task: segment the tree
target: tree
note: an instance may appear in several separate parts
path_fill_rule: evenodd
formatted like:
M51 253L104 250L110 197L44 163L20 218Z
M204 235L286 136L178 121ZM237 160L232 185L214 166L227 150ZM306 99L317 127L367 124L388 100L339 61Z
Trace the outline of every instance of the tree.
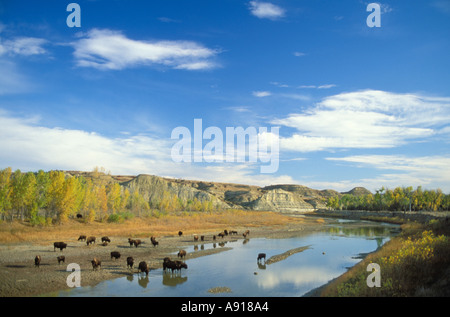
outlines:
M107 190L107 205L109 210L113 213L114 213L120 210L122 205L121 186L117 183L113 183L109 184L106 190Z
M0 170L0 215L2 220L6 219L6 214L11 208L11 194L12 190L11 183L11 176L12 172L10 167L9 167L2 170Z

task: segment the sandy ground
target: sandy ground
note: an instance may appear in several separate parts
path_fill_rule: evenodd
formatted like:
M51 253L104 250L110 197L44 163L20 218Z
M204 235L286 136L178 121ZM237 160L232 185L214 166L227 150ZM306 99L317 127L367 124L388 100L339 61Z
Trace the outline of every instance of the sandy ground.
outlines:
M53 241L42 241L38 243L27 243L0 245L0 297L37 296L42 295L50 296L60 290L68 289L66 281L71 272L66 269L70 263L79 263L81 270L81 286L90 286L95 285L104 280L117 278L137 273L137 266L140 261L146 261L152 269L161 268L164 257L169 256L173 259L177 257L172 253L191 245L199 245L199 250L187 254L187 259L223 251L225 248L218 247L214 249L201 250L201 244L213 242L212 235L218 233L207 232L203 233L199 232L198 235L205 235L205 242L195 242L192 235L156 237L159 245L155 247L151 244L150 238L141 239L144 243L137 247L130 247L127 237L116 237L110 236L111 242L108 246L102 246L99 242L101 237L97 237L97 244L88 246L85 242L77 241L78 237L63 242L68 244L67 249L54 251ZM242 234L245 230L250 229L249 239L260 237L273 238L285 238L299 236L322 229L326 222L322 223L313 220L302 223L293 223L285 226L250 228L228 228L238 231L238 235L227 236L223 238L217 237L216 243L229 240L244 239ZM102 261L102 268L94 271L90 261L95 257ZM135 267L131 270L127 268L126 259L129 255L135 259ZM111 259L110 254L113 250L121 253L121 258L117 260ZM42 258L40 267L35 267L34 259L37 254ZM57 256L64 255L66 259L64 263L58 264Z

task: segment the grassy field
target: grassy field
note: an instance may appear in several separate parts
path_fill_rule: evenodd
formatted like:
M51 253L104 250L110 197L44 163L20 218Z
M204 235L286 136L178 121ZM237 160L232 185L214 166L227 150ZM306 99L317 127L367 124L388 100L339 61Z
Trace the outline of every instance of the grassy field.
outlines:
M50 240L62 240L79 236L81 234L103 236L148 237L152 235L157 236L176 235L181 230L185 234L213 232L218 233L225 229L231 229L239 227L250 228L254 227L283 225L294 222L303 222L302 218L295 218L273 212L259 212L236 210L229 210L222 212L196 212L161 215L157 217L135 218L119 223L97 222L87 224L80 220L70 220L61 225L32 226L27 222L6 222L0 223L0 243L15 243L27 241L37 243Z
M403 224L401 235L391 240L378 251L369 255L362 261L347 272L323 288L319 296L340 296L345 297L356 296L360 297L364 296L373 297L377 296L386 297L434 296L450 296L450 224L445 220L433 220L426 224L412 223ZM367 279L371 272L367 272L367 266L371 263L380 264L381 287L367 287Z

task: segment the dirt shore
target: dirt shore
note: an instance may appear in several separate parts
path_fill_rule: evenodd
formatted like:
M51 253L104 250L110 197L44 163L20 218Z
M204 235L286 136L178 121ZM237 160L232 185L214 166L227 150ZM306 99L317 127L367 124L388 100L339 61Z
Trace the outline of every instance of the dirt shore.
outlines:
M195 242L192 235L158 237L159 246L154 247L149 238L142 238L143 244L137 247L129 246L128 237L118 236L110 236L111 243L103 247L97 236L97 244L88 246L85 242L77 241L78 237L64 241L68 246L62 252L58 249L54 252L53 241L41 241L37 243L26 242L0 245L0 297L10 297L48 295L68 288L66 281L71 272L67 271L68 264L73 263L79 264L81 269L81 286L93 286L104 280L117 278L137 273L137 266L140 261L145 261L149 264L151 269L161 268L164 256L176 258L176 252L191 245L198 245L200 250L188 253L186 259L209 255L226 249L219 247L213 249L201 250L201 245L214 242L212 237L219 232L199 232L198 235L205 235L205 241L199 241ZM230 230L236 230L240 234L224 237L223 241L229 240L244 239L242 234L245 230L250 229L249 239L260 237L273 238L286 238L298 236L321 230L328 220L318 221L313 219L300 223L293 223L280 226L244 228L237 228L230 226ZM90 262L95 257L102 261L102 268L94 271ZM135 267L131 270L126 267L126 259L130 255L135 259ZM121 253L121 258L117 260L111 259L110 254L113 250ZM36 255L40 255L42 259L39 268L34 266L34 259ZM66 259L64 263L58 264L57 256L64 255ZM222 238L217 237L216 243L222 242Z

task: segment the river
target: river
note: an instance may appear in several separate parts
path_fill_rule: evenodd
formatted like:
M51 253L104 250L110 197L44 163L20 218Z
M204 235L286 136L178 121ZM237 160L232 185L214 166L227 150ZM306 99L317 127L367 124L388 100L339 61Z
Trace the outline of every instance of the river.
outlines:
M59 292L57 296L66 297L89 296L108 297L112 296L183 297L227 296L240 297L289 297L302 296L314 289L341 275L361 260L365 255L378 249L400 230L397 225L346 220L335 220L322 231L301 237L281 239L251 238L253 239L230 241L223 245L208 243L199 248L217 248L226 247L226 251L210 255L186 260L189 269L173 274L159 269L150 271L148 277L141 273L102 282L93 287L83 287ZM290 255L282 260L269 264L257 260L258 253L266 253L266 261L271 257L299 247L307 247L303 251ZM189 253L197 251L192 247L185 250Z

